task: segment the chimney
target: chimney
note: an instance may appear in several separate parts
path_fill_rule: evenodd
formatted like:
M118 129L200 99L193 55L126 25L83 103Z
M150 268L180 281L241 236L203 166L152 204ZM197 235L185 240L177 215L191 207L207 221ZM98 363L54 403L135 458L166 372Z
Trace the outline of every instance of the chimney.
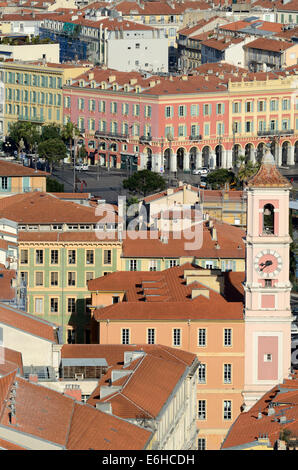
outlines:
M275 414L275 410L273 406L269 406L268 411L268 416L271 416Z
M107 402L108 403L97 402L96 405L96 409L97 409L103 412L110 414L112 414L112 407L111 403Z
M261 412L262 411L259 411L258 416L257 420L258 419L259 420L260 418L261 420L263 416Z
M9 413L9 422L10 424L15 426L17 425L16 416L15 409L10 412Z
M38 375L33 373L29 374L29 381L32 382L37 383L38 381Z
M217 232L215 227L212 227L211 232L211 237L213 241L217 241Z
M82 392L79 384L67 384L64 389L63 394L70 397L75 399L75 400L80 402L82 398Z

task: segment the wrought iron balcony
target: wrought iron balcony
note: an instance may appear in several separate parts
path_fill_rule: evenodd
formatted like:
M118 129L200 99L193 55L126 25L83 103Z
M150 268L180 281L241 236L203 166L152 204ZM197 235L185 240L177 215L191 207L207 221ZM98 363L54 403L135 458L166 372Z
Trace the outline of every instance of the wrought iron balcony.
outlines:
M25 121L37 123L41 123L45 121L45 118L40 116L31 116L31 117L27 115L22 115L22 114L18 116L18 120L21 121Z
M141 136L139 139L140 143L144 142L149 143L152 141L152 136L150 135L146 136Z
M100 139L100 138L109 140L118 141L123 141L128 142L129 136L128 134L121 134L105 131L96 131L94 135L96 139L97 138Z
M190 135L189 138L189 140L195 141L199 141L202 140L202 135Z
M292 129L287 129L283 130L266 130L258 131L257 134L259 136L275 136L290 135L294 134L294 130Z

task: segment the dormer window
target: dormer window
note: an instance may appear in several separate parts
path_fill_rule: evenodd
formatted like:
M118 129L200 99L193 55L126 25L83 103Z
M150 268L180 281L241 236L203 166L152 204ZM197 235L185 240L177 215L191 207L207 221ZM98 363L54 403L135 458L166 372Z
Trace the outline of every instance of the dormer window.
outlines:
M117 91L118 87L117 83L116 85L115 83L112 88L114 91Z
M103 82L101 84L101 89L106 89L106 84L107 83Z
M84 87L84 80L80 80L79 83L79 87Z

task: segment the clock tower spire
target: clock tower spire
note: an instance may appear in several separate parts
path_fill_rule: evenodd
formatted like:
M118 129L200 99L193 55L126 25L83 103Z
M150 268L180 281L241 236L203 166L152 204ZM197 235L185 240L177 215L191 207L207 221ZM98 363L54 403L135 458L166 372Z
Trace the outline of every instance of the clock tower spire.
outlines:
M290 183L277 169L272 155L268 149L263 157L260 169L248 182L247 189L247 223L246 246L246 277L244 285L245 297L245 362L244 395L245 410L249 409L264 393L289 376L291 365L291 319L290 298L291 284L289 280L289 246L292 240L289 235L289 194L291 187Z

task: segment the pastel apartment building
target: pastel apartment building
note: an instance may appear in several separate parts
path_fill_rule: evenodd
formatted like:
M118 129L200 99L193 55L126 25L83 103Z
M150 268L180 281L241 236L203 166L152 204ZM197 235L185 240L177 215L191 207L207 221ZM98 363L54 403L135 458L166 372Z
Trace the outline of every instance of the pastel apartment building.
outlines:
M84 65L68 64L46 64L41 61L36 63L13 61L3 61L0 66L0 78L4 82L5 90L5 103L3 125L4 136L8 134L10 124L19 121L29 121L39 125L48 124L54 122L61 126L63 122L63 103L62 88L68 79L73 78L81 74L86 69Z
M72 343L76 338L78 342L88 342L89 321L88 308L88 296L87 281L92 278L117 269L120 263L121 244L115 236L117 225L117 215L111 217L111 224L100 224L100 220L104 217L96 214L96 208L62 200L52 195L39 192L35 192L2 198L0 211L2 216L14 220L18 226L18 279L26 288L26 299L28 312L39 317L56 323L62 327L64 340ZM106 238L100 239L100 233L110 235ZM95 234L98 227L99 237Z
M230 426L238 414L242 403L244 355L244 332L243 305L240 300L229 301L222 295L226 276L215 271L193 267L189 262L179 267L175 267L161 272L114 273L103 278L90 281L88 285L92 295L93 327L94 342L99 339L100 344L133 344L139 340L149 344L163 344L179 351L180 349L197 354L200 362L198 373L196 419L198 434L197 448L217 449ZM229 278L225 282L229 286Z
M245 66L254 71L279 70L279 69L289 67L297 64L298 54L298 46L295 42L287 41L282 41L279 39L259 38L247 43L243 47L245 54Z
M49 174L43 171L37 170L18 164L12 163L2 160L0 163L0 197L5 197L11 195L24 193L32 191L46 191L46 179Z
M234 168L238 157L242 155L253 162L261 159L265 149L265 144L269 144L278 165L293 165L297 159L297 132L298 120L296 107L291 105L297 70L297 65L285 71L264 74L238 71L230 66L227 72L224 64L204 64L192 75L169 77L152 76L147 78L137 73L127 73L96 68L84 74L64 88L64 120L74 122L80 129L85 131L85 141L91 162L111 168L129 168L133 170L147 168L160 173L175 172L179 169L188 172L203 165L212 168Z

